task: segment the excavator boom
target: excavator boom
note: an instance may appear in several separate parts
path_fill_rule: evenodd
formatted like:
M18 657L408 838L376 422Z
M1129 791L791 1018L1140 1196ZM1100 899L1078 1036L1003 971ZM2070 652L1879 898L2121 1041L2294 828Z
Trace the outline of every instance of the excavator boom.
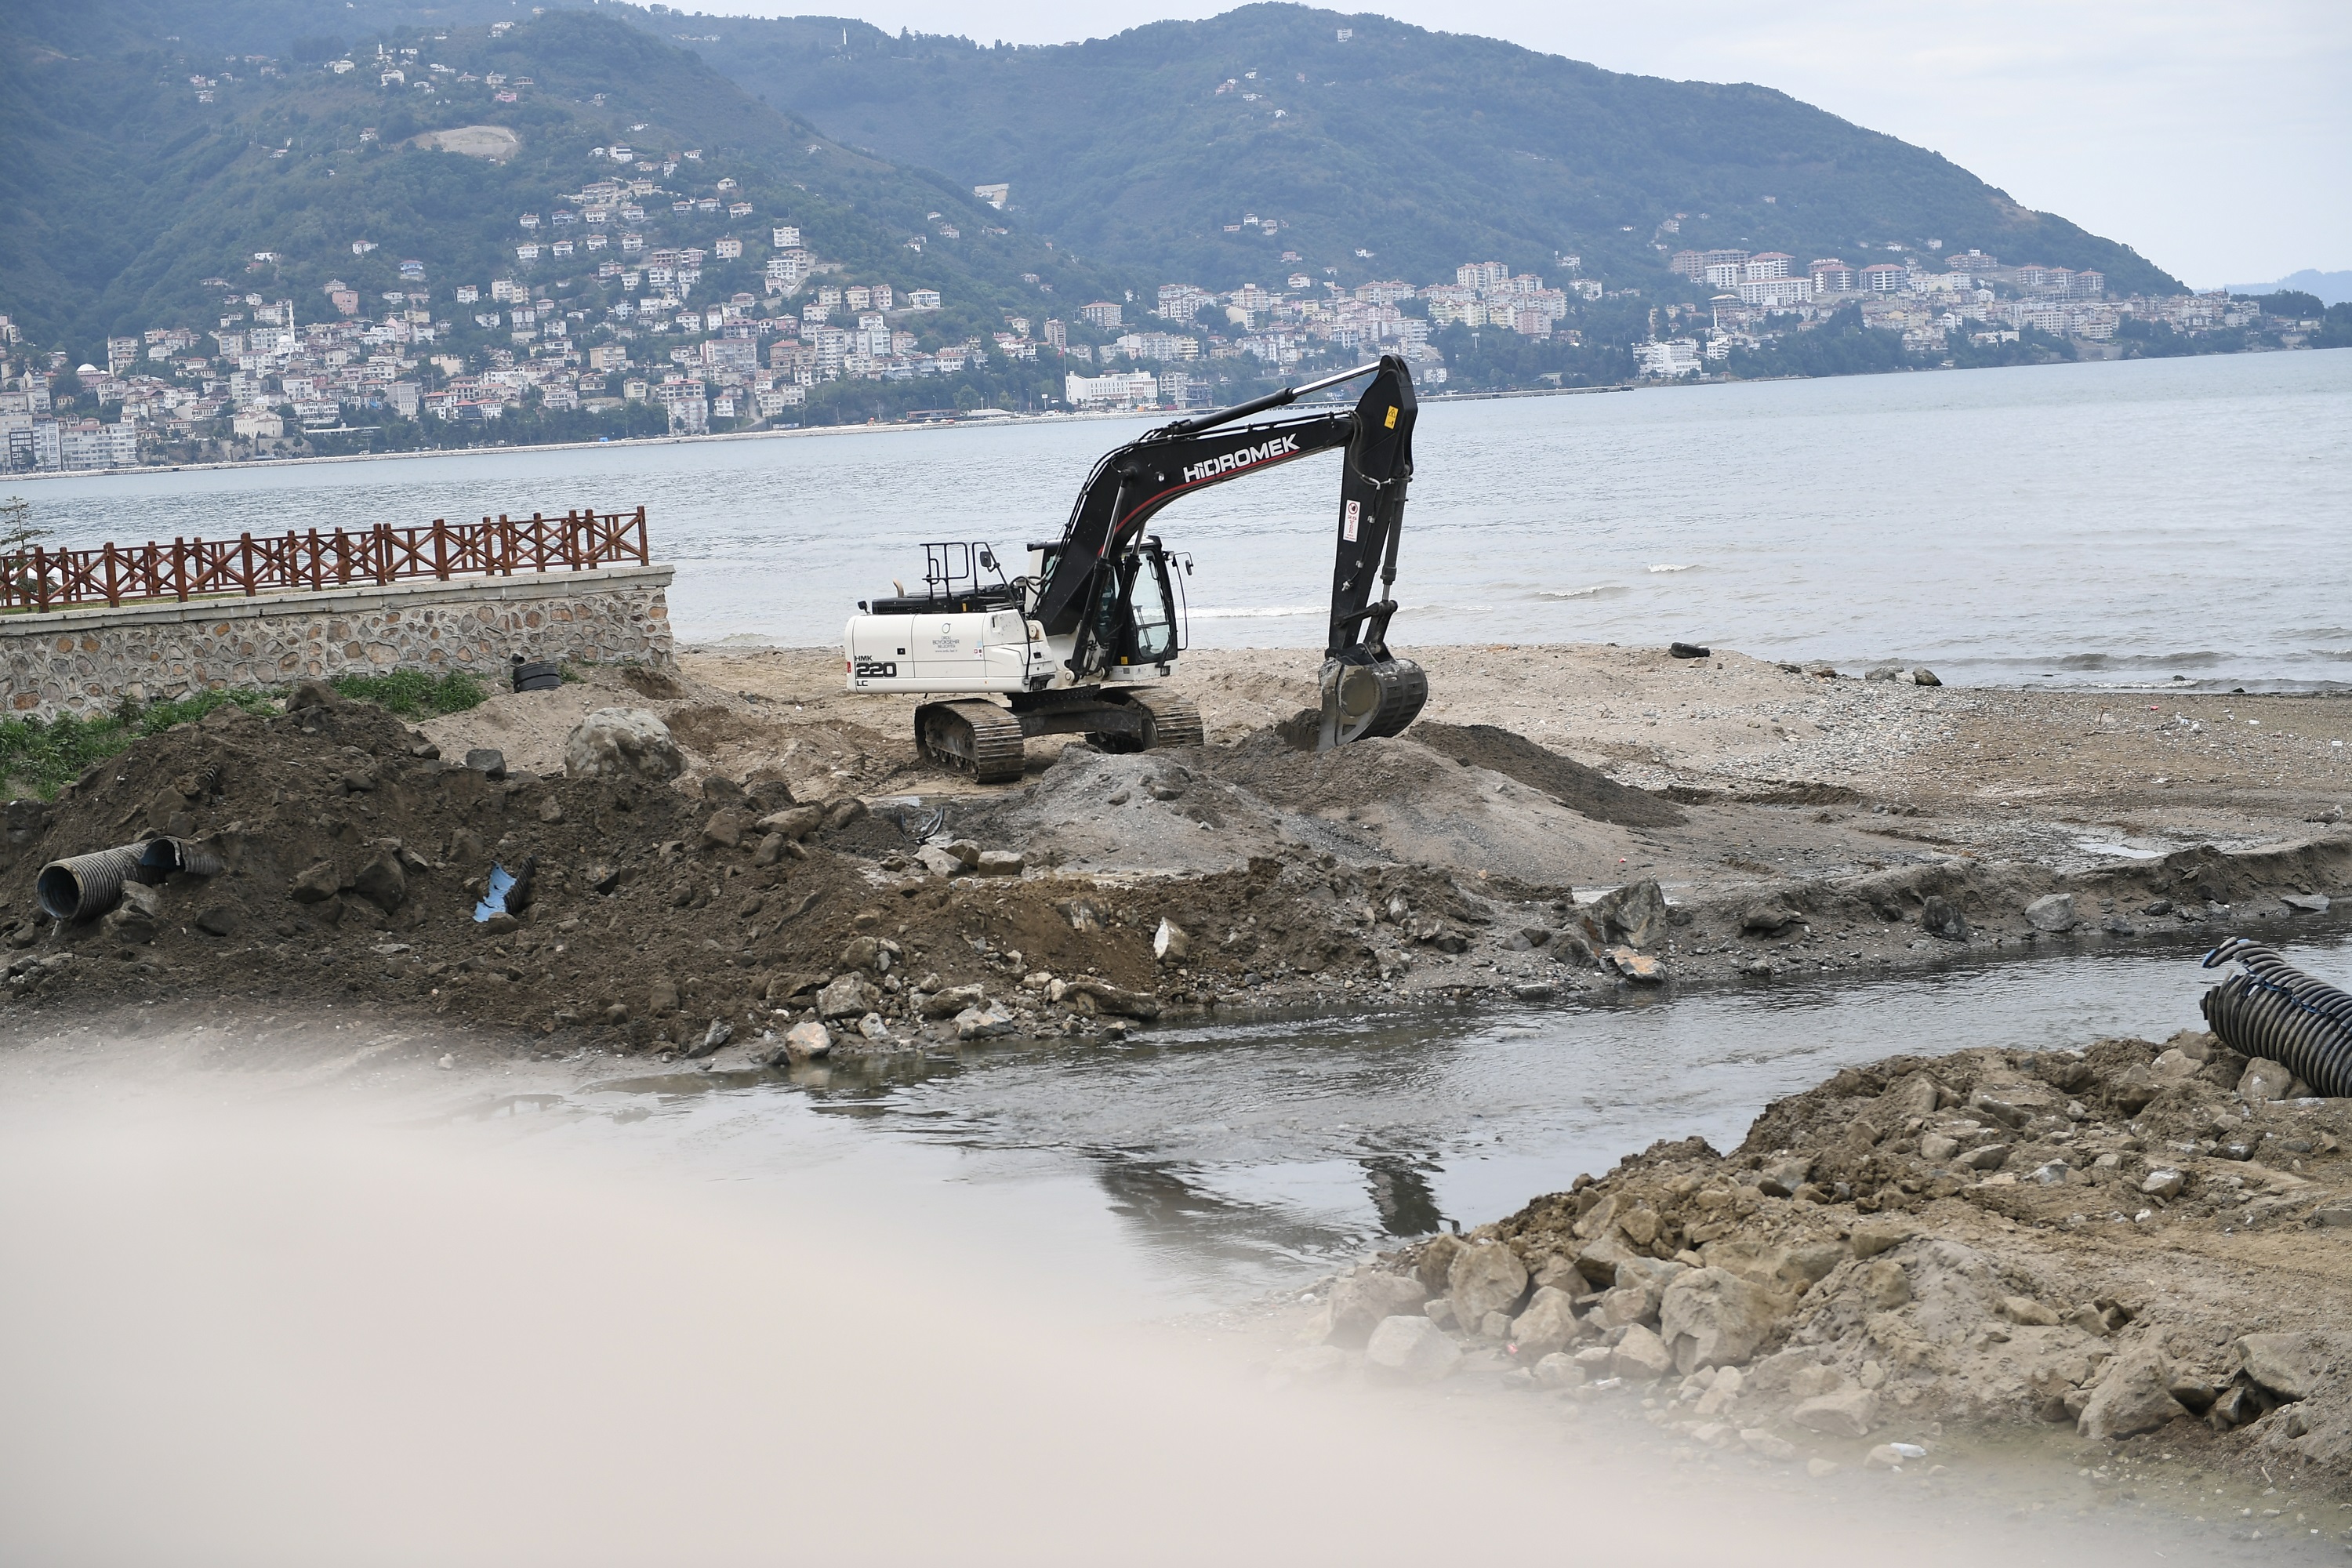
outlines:
M1394 576L1397 538L1412 470L1412 430L1418 411L1409 369L1401 358L1389 355L1377 363L1234 406L1163 426L1104 458L1088 477L1039 586L1034 614L1052 636L1075 629L1103 574L1130 548L1157 512L1181 497L1274 465L1336 448L1344 455L1326 658L1343 658L1362 648L1385 658L1385 632L1393 606L1384 596ZM1369 374L1372 379L1354 407L1246 424L1239 422L1293 403L1308 393ZM1377 573L1384 599L1370 598Z

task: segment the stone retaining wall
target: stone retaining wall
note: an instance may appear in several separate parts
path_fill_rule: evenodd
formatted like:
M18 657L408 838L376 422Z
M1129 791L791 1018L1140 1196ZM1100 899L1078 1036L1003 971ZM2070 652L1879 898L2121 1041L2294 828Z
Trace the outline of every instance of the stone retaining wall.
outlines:
M533 659L670 664L673 650L665 596L673 568L653 565L416 583L187 603L163 602L0 617L0 676L5 676L5 716L46 718L110 710L125 695L143 700L181 697L199 689L281 686L299 678L417 668L437 674L457 669L493 677L517 654Z

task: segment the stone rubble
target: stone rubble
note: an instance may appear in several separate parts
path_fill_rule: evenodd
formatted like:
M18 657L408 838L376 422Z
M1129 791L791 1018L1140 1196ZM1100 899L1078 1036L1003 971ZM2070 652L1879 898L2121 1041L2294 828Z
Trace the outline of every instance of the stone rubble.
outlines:
M2062 1426L2090 1441L2201 1443L2220 1462L2306 1468L2315 1479L2352 1489L2352 1330L2341 1322L2343 1260L2330 1214L2352 1215L2352 1102L2284 1097L2288 1080L2259 1071L2209 1036L2187 1031L2164 1043L2110 1038L2076 1052L1971 1051L1937 1059L1892 1058L1768 1107L1738 1151L1721 1156L1696 1140L1663 1143L1498 1222L1375 1258L1336 1280L1305 1335L1348 1352L1397 1328L1376 1365L1422 1378L1463 1373L1499 1343L1499 1374L1560 1398L1634 1400L1647 1419L1701 1448L1736 1447L1764 1461L1901 1469L1955 1430ZM2222 1261L2259 1240L2281 1267L2248 1272ZM1438 1338L1454 1344L1458 1362L1431 1352ZM2001 1162L1969 1157L1990 1147L2011 1151Z

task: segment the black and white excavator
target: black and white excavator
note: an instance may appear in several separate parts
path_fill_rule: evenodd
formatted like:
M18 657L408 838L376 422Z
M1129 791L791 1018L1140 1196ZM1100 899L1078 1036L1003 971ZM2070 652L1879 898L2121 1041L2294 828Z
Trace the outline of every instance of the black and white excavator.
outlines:
M913 716L918 747L929 759L987 784L1020 777L1026 737L1076 732L1104 750L1128 752L1202 744L1198 710L1158 685L1172 673L1184 642L1178 594L1192 562L1144 531L1160 510L1184 495L1323 451L1342 453L1341 492L1316 750L1403 731L1426 703L1427 678L1417 663L1391 656L1386 644L1417 406L1409 367L1393 354L1358 368L1159 427L1101 458L1087 479L1059 541L1031 544L1027 574L1010 580L985 542L928 543L924 591L863 602L845 630L845 675L850 691L920 693L948 699L920 704ZM1308 395L1368 375L1371 379L1357 404L1256 420Z

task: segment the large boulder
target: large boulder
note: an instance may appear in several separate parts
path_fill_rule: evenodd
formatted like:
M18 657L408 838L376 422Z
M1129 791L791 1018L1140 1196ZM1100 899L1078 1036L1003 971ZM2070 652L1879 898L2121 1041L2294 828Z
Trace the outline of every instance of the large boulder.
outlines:
M1643 879L1612 890L1596 901L1592 910L1605 934L1638 950L1664 943L1669 926L1668 907L1656 879Z
M1554 1286L1537 1289L1524 1311L1513 1321L1509 1336L1522 1363L1530 1363L1562 1349L1577 1337L1579 1326L1570 1296Z
M1489 1311L1514 1312L1527 1290L1528 1277L1524 1264L1511 1248L1500 1243L1490 1242L1469 1247L1455 1257L1447 1274L1447 1293L1459 1321L1469 1326L1479 1325Z
M642 709L607 708L592 710L568 737L564 755L566 773L572 777L635 777L659 782L674 778L685 769L685 761L667 727L657 716Z
M1419 1312L1429 1293L1416 1278L1365 1268L1340 1279L1333 1288L1330 1301L1331 1324L1328 1338L1332 1344L1362 1345L1383 1320Z
M1158 1000L1148 994L1129 991L1091 976L1077 976L1065 982L1063 994L1079 994L1090 996L1100 1011L1148 1022L1155 1021L1161 1012Z
M1576 1256L1576 1268L1596 1287L1605 1289L1614 1285L1619 1269L1626 1263L1642 1259L1644 1255L1636 1252L1616 1235L1603 1235L1588 1243Z
M2146 1347L2121 1354L2110 1362L2093 1390L2078 1418L2078 1431L2084 1436L2105 1439L2127 1436L2154 1430L2188 1412L2169 1391L2174 1379L2172 1365L2158 1349Z
M860 974L854 972L839 975L822 988L818 994L817 1006L820 1016L826 1020L858 1017L878 1006L881 994Z
M916 998L917 1010L928 1019L951 1018L967 1009L983 1005L985 999L983 988L980 984L961 985L927 993L918 993Z
M121 890L121 902L103 918L102 928L110 939L126 943L143 944L152 941L163 921L163 905L161 891L152 886L127 881Z
M2079 922L2072 894L2053 894L2043 895L2026 905L2024 913L2029 923L2037 931L2053 933L2063 932L2072 929Z
M1877 1398L1874 1392L1854 1386L1804 1399L1791 1411L1790 1419L1795 1425L1832 1436L1862 1437L1875 1425L1877 1417Z
M2287 1099L2296 1080L2294 1072L2283 1064L2268 1058L2255 1058L2250 1060L2237 1085L2237 1091L2242 1098L2253 1104Z
M1672 1353L1659 1336L1644 1327L1636 1326L1629 1329L1612 1352L1610 1364L1612 1375L1633 1382L1646 1382L1662 1377L1674 1369Z
M1415 1260L1415 1272L1429 1295L1443 1294L1447 1289L1452 1263L1470 1246L1455 1235L1440 1234L1423 1246Z
M378 854L362 868L353 880L353 891L388 914L396 910L408 895L405 874L396 856L386 852Z
M2305 1400L2318 1391L2331 1359L2326 1340L2314 1333L2252 1333L2234 1342L2247 1379L2276 1397L2287 1401Z
M1747 1361L1774 1328L1786 1300L1722 1268L1709 1267L1685 1272L1671 1281L1660 1305L1660 1335L1674 1351L1677 1368L1686 1374L1702 1367L1727 1365Z
M1013 1034L1019 1026L1016 1018L1001 1005L992 1004L967 1007L957 1015L954 1021L958 1038L963 1040L985 1039Z
M831 1034L824 1025L814 1021L804 1021L793 1026L786 1035L780 1054L786 1060L796 1062L823 1059L830 1055L833 1045Z
M778 834L790 842L803 839L824 825L825 808L814 805L789 806L760 817L754 825L762 833Z
M1450 1337L1426 1316L1393 1316L1381 1321L1372 1331L1366 1346L1366 1361L1372 1366L1395 1376L1413 1381L1434 1381L1450 1373L1462 1360L1462 1352Z

